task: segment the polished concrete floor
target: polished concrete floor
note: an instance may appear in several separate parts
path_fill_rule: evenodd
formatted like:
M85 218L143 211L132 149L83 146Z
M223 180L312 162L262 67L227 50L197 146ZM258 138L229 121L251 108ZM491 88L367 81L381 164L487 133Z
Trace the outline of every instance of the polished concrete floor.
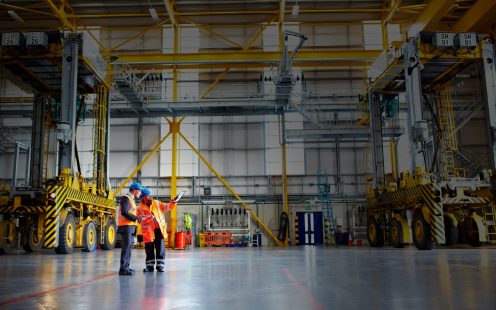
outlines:
M419 251L414 248L394 249L305 247L285 248L206 248L181 251L167 251L166 273L141 273L144 266L144 250L138 249L133 250L132 265L137 272L135 276L117 276L120 249L87 253L78 252L71 255L56 255L51 253L0 255L0 309L7 309L265 309L496 309L496 249L437 249L430 251Z

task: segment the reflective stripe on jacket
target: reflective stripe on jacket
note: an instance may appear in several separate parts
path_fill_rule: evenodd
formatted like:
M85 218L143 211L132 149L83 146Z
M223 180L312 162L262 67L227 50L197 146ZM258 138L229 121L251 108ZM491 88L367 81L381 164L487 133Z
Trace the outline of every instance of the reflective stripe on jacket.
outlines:
M155 228L155 221L157 222L164 238L168 237L167 236L167 225L164 213L170 211L175 207L176 203L174 202L165 203L158 200L153 200L149 208L146 204L142 203L138 206L137 216L142 218L141 223L141 232L145 243L153 242L155 238L154 230ZM150 217L153 215L154 218Z
M127 218L122 215L122 211L120 207L119 209L118 220L118 226L124 226L128 225L135 226L138 224L135 222L131 221ZM130 204L128 212L129 213L135 216L137 212L137 208L134 199L133 195L129 193L129 194L124 195L129 199Z

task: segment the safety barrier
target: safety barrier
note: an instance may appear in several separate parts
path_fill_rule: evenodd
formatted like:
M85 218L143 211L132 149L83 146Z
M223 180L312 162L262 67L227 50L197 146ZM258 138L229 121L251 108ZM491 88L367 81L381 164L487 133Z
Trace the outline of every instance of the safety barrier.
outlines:
M229 232L205 232L205 245L221 246L224 245L232 244L233 242L232 234Z

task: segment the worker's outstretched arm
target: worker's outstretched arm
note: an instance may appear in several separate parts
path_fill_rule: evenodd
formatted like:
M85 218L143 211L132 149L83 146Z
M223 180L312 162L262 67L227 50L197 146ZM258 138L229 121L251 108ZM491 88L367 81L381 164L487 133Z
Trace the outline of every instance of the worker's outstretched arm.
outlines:
M168 212L174 209L177 204L176 202L172 201L168 202L170 203L165 203L160 201L159 204L161 212L166 213L164 212Z

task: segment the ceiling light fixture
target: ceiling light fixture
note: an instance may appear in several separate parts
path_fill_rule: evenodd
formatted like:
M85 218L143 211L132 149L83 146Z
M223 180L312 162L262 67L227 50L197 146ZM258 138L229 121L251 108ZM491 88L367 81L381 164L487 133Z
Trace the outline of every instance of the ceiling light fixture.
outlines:
M149 11L151 16L154 21L158 21L159 19L159 17L155 8L150 8Z
M292 15L293 17L297 17L299 13L299 6L297 1L293 6L292 9Z
M152 19L155 21L159 21L159 17L155 8L153 8L152 4L151 6L150 0L148 0L149 6L150 6L149 11L150 14Z
M24 23L25 21L18 15L17 14L15 11L11 11L11 10L7 12L10 16L18 22L20 23Z

